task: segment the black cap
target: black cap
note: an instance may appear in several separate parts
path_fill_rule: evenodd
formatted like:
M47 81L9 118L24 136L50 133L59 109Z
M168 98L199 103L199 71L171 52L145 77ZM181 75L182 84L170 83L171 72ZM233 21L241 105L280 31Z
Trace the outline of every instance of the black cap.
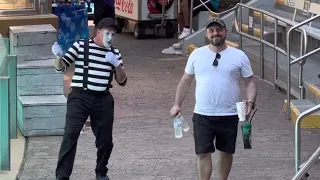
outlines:
M114 20L115 19L109 18L103 18L103 19L99 21L97 28L97 29L101 29L111 27L116 28L117 26Z
M214 23L216 23L222 26L222 27L226 27L226 26L223 20L220 18L215 17L215 18L210 19L207 21L206 28L207 28Z

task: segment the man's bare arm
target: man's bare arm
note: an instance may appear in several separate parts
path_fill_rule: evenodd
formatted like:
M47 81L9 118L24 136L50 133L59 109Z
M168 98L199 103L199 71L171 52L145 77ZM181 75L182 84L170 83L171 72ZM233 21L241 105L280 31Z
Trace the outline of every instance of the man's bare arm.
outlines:
M115 73L116 71L115 76L115 78L118 84L122 86L125 86L127 81L127 75L124 70L122 66L120 64L119 66L115 68Z
M175 106L177 106L181 107L182 103L186 96L189 90L191 84L194 78L194 75L189 75L191 74L184 73L178 85L176 93L175 102Z
M249 76L251 77L244 78L245 84L246 84L247 96L247 102L256 102L257 94L257 89L256 84L254 80L253 76ZM250 108L254 105L251 103L249 103Z

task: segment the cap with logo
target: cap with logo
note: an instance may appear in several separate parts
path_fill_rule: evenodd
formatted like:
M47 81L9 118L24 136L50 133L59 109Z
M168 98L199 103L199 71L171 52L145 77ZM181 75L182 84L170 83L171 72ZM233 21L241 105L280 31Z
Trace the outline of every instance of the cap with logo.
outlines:
M212 18L207 21L206 28L207 28L213 24L215 23L221 25L222 27L226 27L225 23L224 22L221 18L219 18L215 17L217 18Z

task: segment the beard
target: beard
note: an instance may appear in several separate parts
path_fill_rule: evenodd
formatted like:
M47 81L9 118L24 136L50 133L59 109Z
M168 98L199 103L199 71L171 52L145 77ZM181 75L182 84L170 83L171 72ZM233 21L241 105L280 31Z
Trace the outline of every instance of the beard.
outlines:
M218 36L213 37L209 38L211 39L207 38L210 43L214 46L220 47L219 46L223 45L226 39L226 37Z

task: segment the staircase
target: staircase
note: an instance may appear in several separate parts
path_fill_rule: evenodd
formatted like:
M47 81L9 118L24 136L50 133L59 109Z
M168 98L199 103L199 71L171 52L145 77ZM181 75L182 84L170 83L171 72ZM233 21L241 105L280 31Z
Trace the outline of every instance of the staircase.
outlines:
M53 63L54 59L51 53L51 47L54 42L57 41L57 30L50 24L44 25L9 26L10 44L10 54L14 54L17 55L17 106L18 125L24 136L62 135L65 121L66 107L66 99L63 93L63 74L56 72Z
M272 0L268 1L262 0L252 0L246 4L249 8L243 7L242 12L242 23L241 27L242 33L256 38L259 41L254 41L253 38L242 36L242 48L239 39L240 38L236 28L234 11L222 17L227 25L228 32L227 39L227 45L240 48L247 54L251 61L251 64L256 75L265 80L273 84L278 89L287 90L287 83L288 61L287 56L278 51L276 55L274 49L264 44L263 53L260 53L260 35L263 31L263 39L268 43L272 45L276 42L278 48L283 52L287 53L286 35L288 31L292 26L310 18L312 13L315 15L320 13L320 2L312 3L309 10L309 14L306 15L302 8L286 6L286 0ZM318 77L320 72L320 51L308 57L303 67L301 83L299 85L299 63L291 65L291 85L290 92L291 96L290 107L290 120L295 123L299 115L304 111L315 106L320 103L320 78ZM307 46L306 53L316 49L320 46L320 18L312 22L310 27L309 24L302 26L307 31ZM188 55L196 48L207 44L205 37L205 28L200 29L184 40L182 49L183 55ZM293 31L290 42L291 46L291 54L296 58L300 57L301 34L300 31ZM301 125L302 128L320 128L320 112L316 112L305 119ZM275 31L275 18L271 17L265 14L262 19L261 10L272 14L278 21L277 31ZM253 17L253 27L249 28L249 15ZM287 112L287 99L284 102L284 111ZM260 64L262 55L264 58L264 63ZM277 56L277 62L275 65L275 56ZM277 38L275 40L275 34L277 34ZM261 30L261 23L263 28Z

